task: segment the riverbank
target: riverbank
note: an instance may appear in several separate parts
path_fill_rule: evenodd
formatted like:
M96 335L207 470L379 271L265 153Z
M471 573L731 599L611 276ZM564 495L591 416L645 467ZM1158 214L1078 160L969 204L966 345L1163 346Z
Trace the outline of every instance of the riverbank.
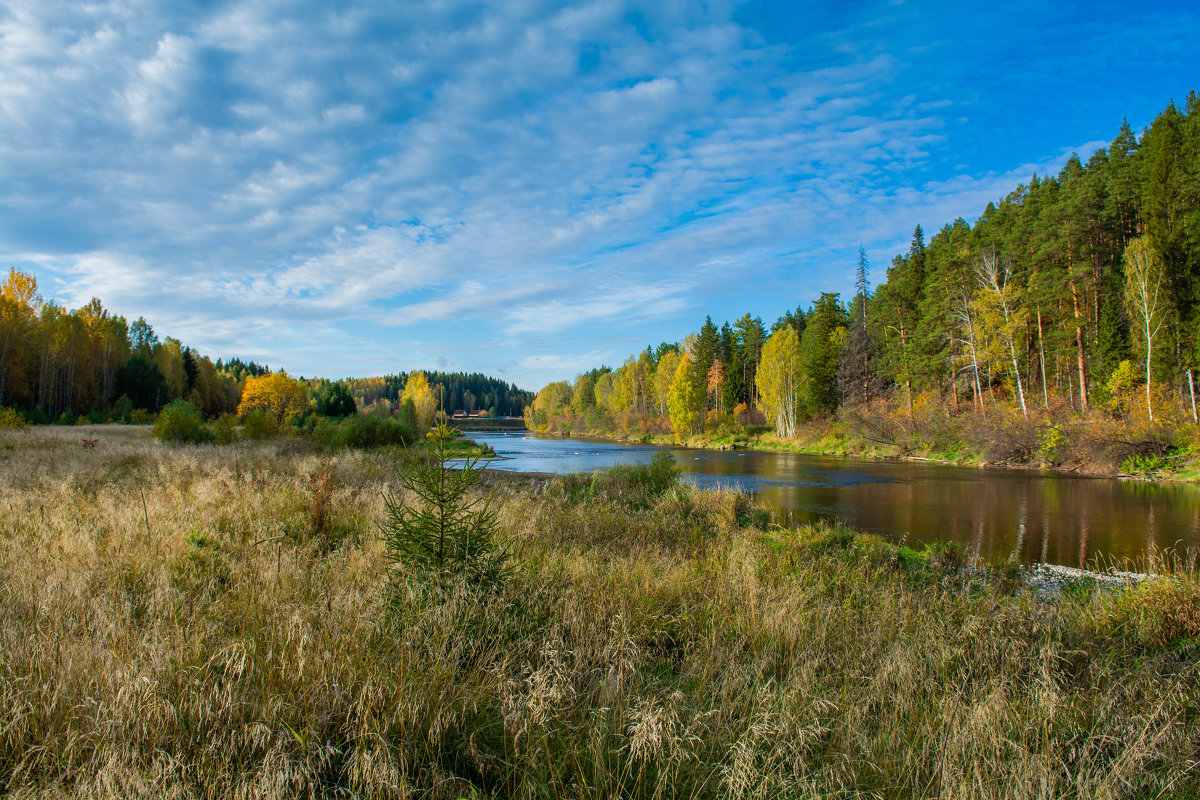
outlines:
M955 466L1031 470L1091 476L1170 482L1200 483L1200 428L1181 416L1164 416L1153 423L1135 418L1116 419L1101 411L1082 414L1064 408L1034 409L1027 415L1000 405L988 413L954 413L939 406L926 406L911 416L898 409L880 404L871 408L842 410L837 416L801 423L792 437L782 437L766 426L743 426L727 421L691 435L678 436L661 422L654 425L643 419L631 432L610 424L601 429L591 429L570 418L552 420L545 433L584 436L628 444L648 444L715 450L744 450L887 460L924 461Z
M921 553L830 525L783 530L746 495L664 484L648 472L622 468L597 476L492 475L486 490L497 512L498 542L509 554L509 578L489 592L431 592L414 573L396 575L402 591L385 604L389 562L378 533L395 480L396 454L387 450L320 453L291 438L216 447L171 445L110 428L81 439L38 429L0 438L0 709L0 787L14 796L422 796L436 798L922 796L1019 798L1186 797L1200 793L1200 778L1191 767L1200 730L1200 584L1188 570L1120 592L1091 592L1079 583L1051 604L1026 591L1004 570L964 570L961 549L934 546Z

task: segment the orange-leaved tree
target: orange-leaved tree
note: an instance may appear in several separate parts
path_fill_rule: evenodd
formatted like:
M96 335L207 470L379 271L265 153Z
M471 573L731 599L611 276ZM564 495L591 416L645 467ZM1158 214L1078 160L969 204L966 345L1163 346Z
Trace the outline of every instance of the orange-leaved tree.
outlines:
M257 377L247 378L237 412L240 416L252 411L263 411L282 421L292 417L303 415L309 408L308 389L305 383L290 377L284 371Z

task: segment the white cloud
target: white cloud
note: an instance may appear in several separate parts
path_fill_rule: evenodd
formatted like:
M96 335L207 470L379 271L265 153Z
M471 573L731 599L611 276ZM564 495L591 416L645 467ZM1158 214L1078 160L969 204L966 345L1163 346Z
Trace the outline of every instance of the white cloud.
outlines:
M732 22L733 7L679 3L643 9L636 25L620 0L594 0L558 7L537 4L411 3L380 9L368 4L250 0L210 10L145 2L99 2L85 6L12 0L0 16L0 108L7 129L0 139L0 254L43 271L71 304L95 295L122 314L145 315L165 333L184 331L213 355L268 354L299 372L336 374L359 356L358 374L416 367L402 359L441 356L467 369L545 380L563 365L594 354L595 342L681 335L734 301L761 315L808 300L817 288L847 287L850 265L837 262L863 239L880 265L919 221L933 227L1008 191L1023 170L980 169L955 177L930 162L947 143L946 120L958 104L891 85L903 63L890 51L817 41L822 53L774 44ZM330 356L328 342L341 340L343 356Z

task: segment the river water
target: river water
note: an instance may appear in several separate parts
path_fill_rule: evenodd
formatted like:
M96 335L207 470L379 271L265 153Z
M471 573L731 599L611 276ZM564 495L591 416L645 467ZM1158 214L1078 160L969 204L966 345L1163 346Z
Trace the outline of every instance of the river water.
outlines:
M1028 471L982 469L917 462L864 460L778 453L696 450L517 434L467 432L470 438L493 447L499 457L490 467L501 470L557 473L590 472L615 465L649 462L655 452L666 448L682 467L685 479L702 487L731 487L754 492L772 506L786 524L801 524L823 519L843 521L852 528L873 532L893 540L920 543L937 540L957 540L980 557L991 560L1009 559L1085 567L1100 561L1127 562L1143 568L1166 548L1182 554L1200 548L1200 486L1156 484Z

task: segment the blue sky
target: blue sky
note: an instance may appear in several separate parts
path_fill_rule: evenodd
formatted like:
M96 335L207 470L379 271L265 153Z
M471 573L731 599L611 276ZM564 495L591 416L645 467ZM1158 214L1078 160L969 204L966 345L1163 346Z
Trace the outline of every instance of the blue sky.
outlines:
M980 6L935 2L507 2L193 2L5 0L0 6L0 262L37 274L42 293L74 308L97 296L110 308L215 357L240 356L309 376L365 376L421 368L486 372L533 389L664 340L680 340L710 315L719 323L748 311L769 321L824 291L850 292L859 243L866 247L876 282L919 223L930 233L960 215L969 219L1034 173L1056 172L1073 150L1085 158L1114 136L1124 116L1139 131L1169 102L1200 86L1200 8L1193 3L998 3Z

